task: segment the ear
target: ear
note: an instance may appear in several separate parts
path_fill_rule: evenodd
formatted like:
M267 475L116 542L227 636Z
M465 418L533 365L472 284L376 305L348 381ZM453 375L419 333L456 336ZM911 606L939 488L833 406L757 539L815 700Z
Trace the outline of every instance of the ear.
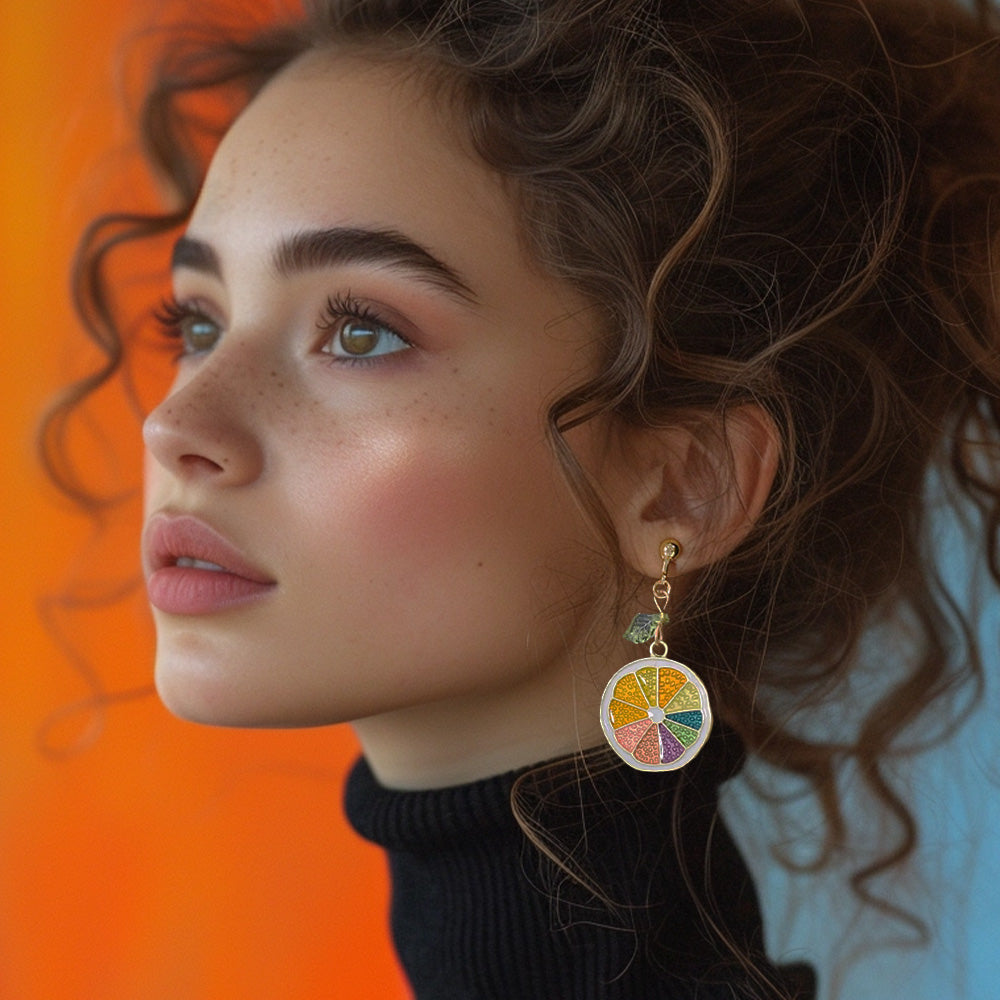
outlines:
M604 467L603 484L625 562L645 577L657 577L661 570L660 543L668 537L680 541L682 554L676 565L679 574L699 569L721 559L741 543L761 514L776 474L780 451L778 431L767 412L753 403L716 413L687 415L667 428L619 426L614 433L616 444Z

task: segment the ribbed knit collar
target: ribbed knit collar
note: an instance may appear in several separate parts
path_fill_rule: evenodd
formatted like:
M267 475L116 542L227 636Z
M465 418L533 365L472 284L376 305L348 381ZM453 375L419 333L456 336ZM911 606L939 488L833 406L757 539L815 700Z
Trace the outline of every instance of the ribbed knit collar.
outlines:
M514 835L518 828L511 810L511 792L515 781L522 771L512 772L472 783L426 791L401 791L385 788L377 781L365 759L360 757L349 777L345 805L348 817L357 834L389 851L405 850L423 852L463 847L469 839L502 838Z
M525 773L543 768L555 771L578 758L547 762L474 782L430 790L403 791L386 788L378 782L363 756L357 761L348 779L345 801L347 817L358 834L388 850L428 850L463 844L468 837L508 836L519 829L511 811L511 793L517 779ZM654 798L672 798L680 785L696 790L700 798L715 802L719 785L738 772L746 758L739 738L728 728L719 725L699 756L683 770L653 774L636 771L615 760L614 765L579 786L581 804L591 795L601 798L611 797L623 803ZM580 773L588 771L581 758Z
M682 771L648 775L617 764L587 775L576 758L547 765L542 777L527 777L541 802L539 819L616 900L630 904L615 911L560 872L524 836L511 811L511 793L523 770L458 786L427 791L396 791L382 787L362 758L349 775L345 799L348 818L358 833L387 850L393 889L391 921L396 948L418 1000L676 1000L749 997L744 976L699 919L677 861L678 850L687 858L690 874L699 882L711 871L711 890L721 905L721 922L762 961L760 917L751 878L716 813L717 786L739 769L744 755L739 740L720 727L697 759ZM679 817L679 844L674 839L674 813Z

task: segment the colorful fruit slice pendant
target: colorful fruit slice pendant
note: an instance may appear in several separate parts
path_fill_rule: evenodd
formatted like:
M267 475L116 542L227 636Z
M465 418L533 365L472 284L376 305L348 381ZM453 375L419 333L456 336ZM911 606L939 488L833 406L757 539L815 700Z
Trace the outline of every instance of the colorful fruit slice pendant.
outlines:
M661 657L649 657L626 664L612 676L604 692L601 705L601 725L610 745L627 764L642 771L670 771L682 767L696 756L711 734L712 720L707 690L695 673L679 662Z
M653 597L657 613L636 615L624 636L634 643L650 642L648 658L636 660L619 669L607 684L601 701L601 725L610 746L631 767L645 771L669 771L681 768L698 754L710 735L712 719L707 689L699 677L684 664L668 658L664 630L669 620L666 610L671 590L667 577L671 563L680 553L679 543L669 538L660 547L663 564L660 579L653 584Z

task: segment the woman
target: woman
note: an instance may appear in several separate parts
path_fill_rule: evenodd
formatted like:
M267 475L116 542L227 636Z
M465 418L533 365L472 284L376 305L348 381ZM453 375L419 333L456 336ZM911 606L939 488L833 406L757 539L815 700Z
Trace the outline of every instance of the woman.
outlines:
M157 686L180 716L223 726L353 725L365 751L348 784L348 813L358 830L390 851L396 945L418 997L813 996L809 969L778 969L765 958L753 882L716 812L718 785L740 769L746 750L810 780L825 806L831 848L844 838L833 764L847 753L904 832L857 879L858 887L913 848L913 822L880 771L895 736L963 673L948 661L920 488L930 468L942 468L982 512L982 535L996 562L997 317L991 270L1000 91L994 30L949 4L561 2L446 4L325 0L298 22L241 37L176 38L153 75L141 124L150 160L171 193L163 214L99 219L83 243L79 276L85 317L109 349L111 377L123 342L109 307L105 258L120 243L173 231L173 291L158 316L180 359L172 390L144 423L148 455L144 561L157 630ZM786 720L799 702L828 699L861 668L860 635L888 608L913 619L917 665L862 710L854 735L803 735ZM635 611L652 612L630 635L652 644L645 658L619 637ZM203 111L223 109L221 128L205 137Z

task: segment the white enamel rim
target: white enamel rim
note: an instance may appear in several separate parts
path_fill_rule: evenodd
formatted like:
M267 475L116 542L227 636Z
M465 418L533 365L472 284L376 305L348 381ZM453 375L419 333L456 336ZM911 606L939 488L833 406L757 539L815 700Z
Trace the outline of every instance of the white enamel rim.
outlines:
M707 690L700 678L687 666L677 661L667 658L646 657L627 664L613 674L605 688L601 701L600 722L608 743L625 762L634 769L651 772L676 770L683 767L697 755L710 736L713 720ZM700 695L702 705L703 723L696 740L674 761L667 763L647 764L639 761L617 743L608 713L615 686L622 677L644 667L673 668L683 673L689 682L694 684Z

